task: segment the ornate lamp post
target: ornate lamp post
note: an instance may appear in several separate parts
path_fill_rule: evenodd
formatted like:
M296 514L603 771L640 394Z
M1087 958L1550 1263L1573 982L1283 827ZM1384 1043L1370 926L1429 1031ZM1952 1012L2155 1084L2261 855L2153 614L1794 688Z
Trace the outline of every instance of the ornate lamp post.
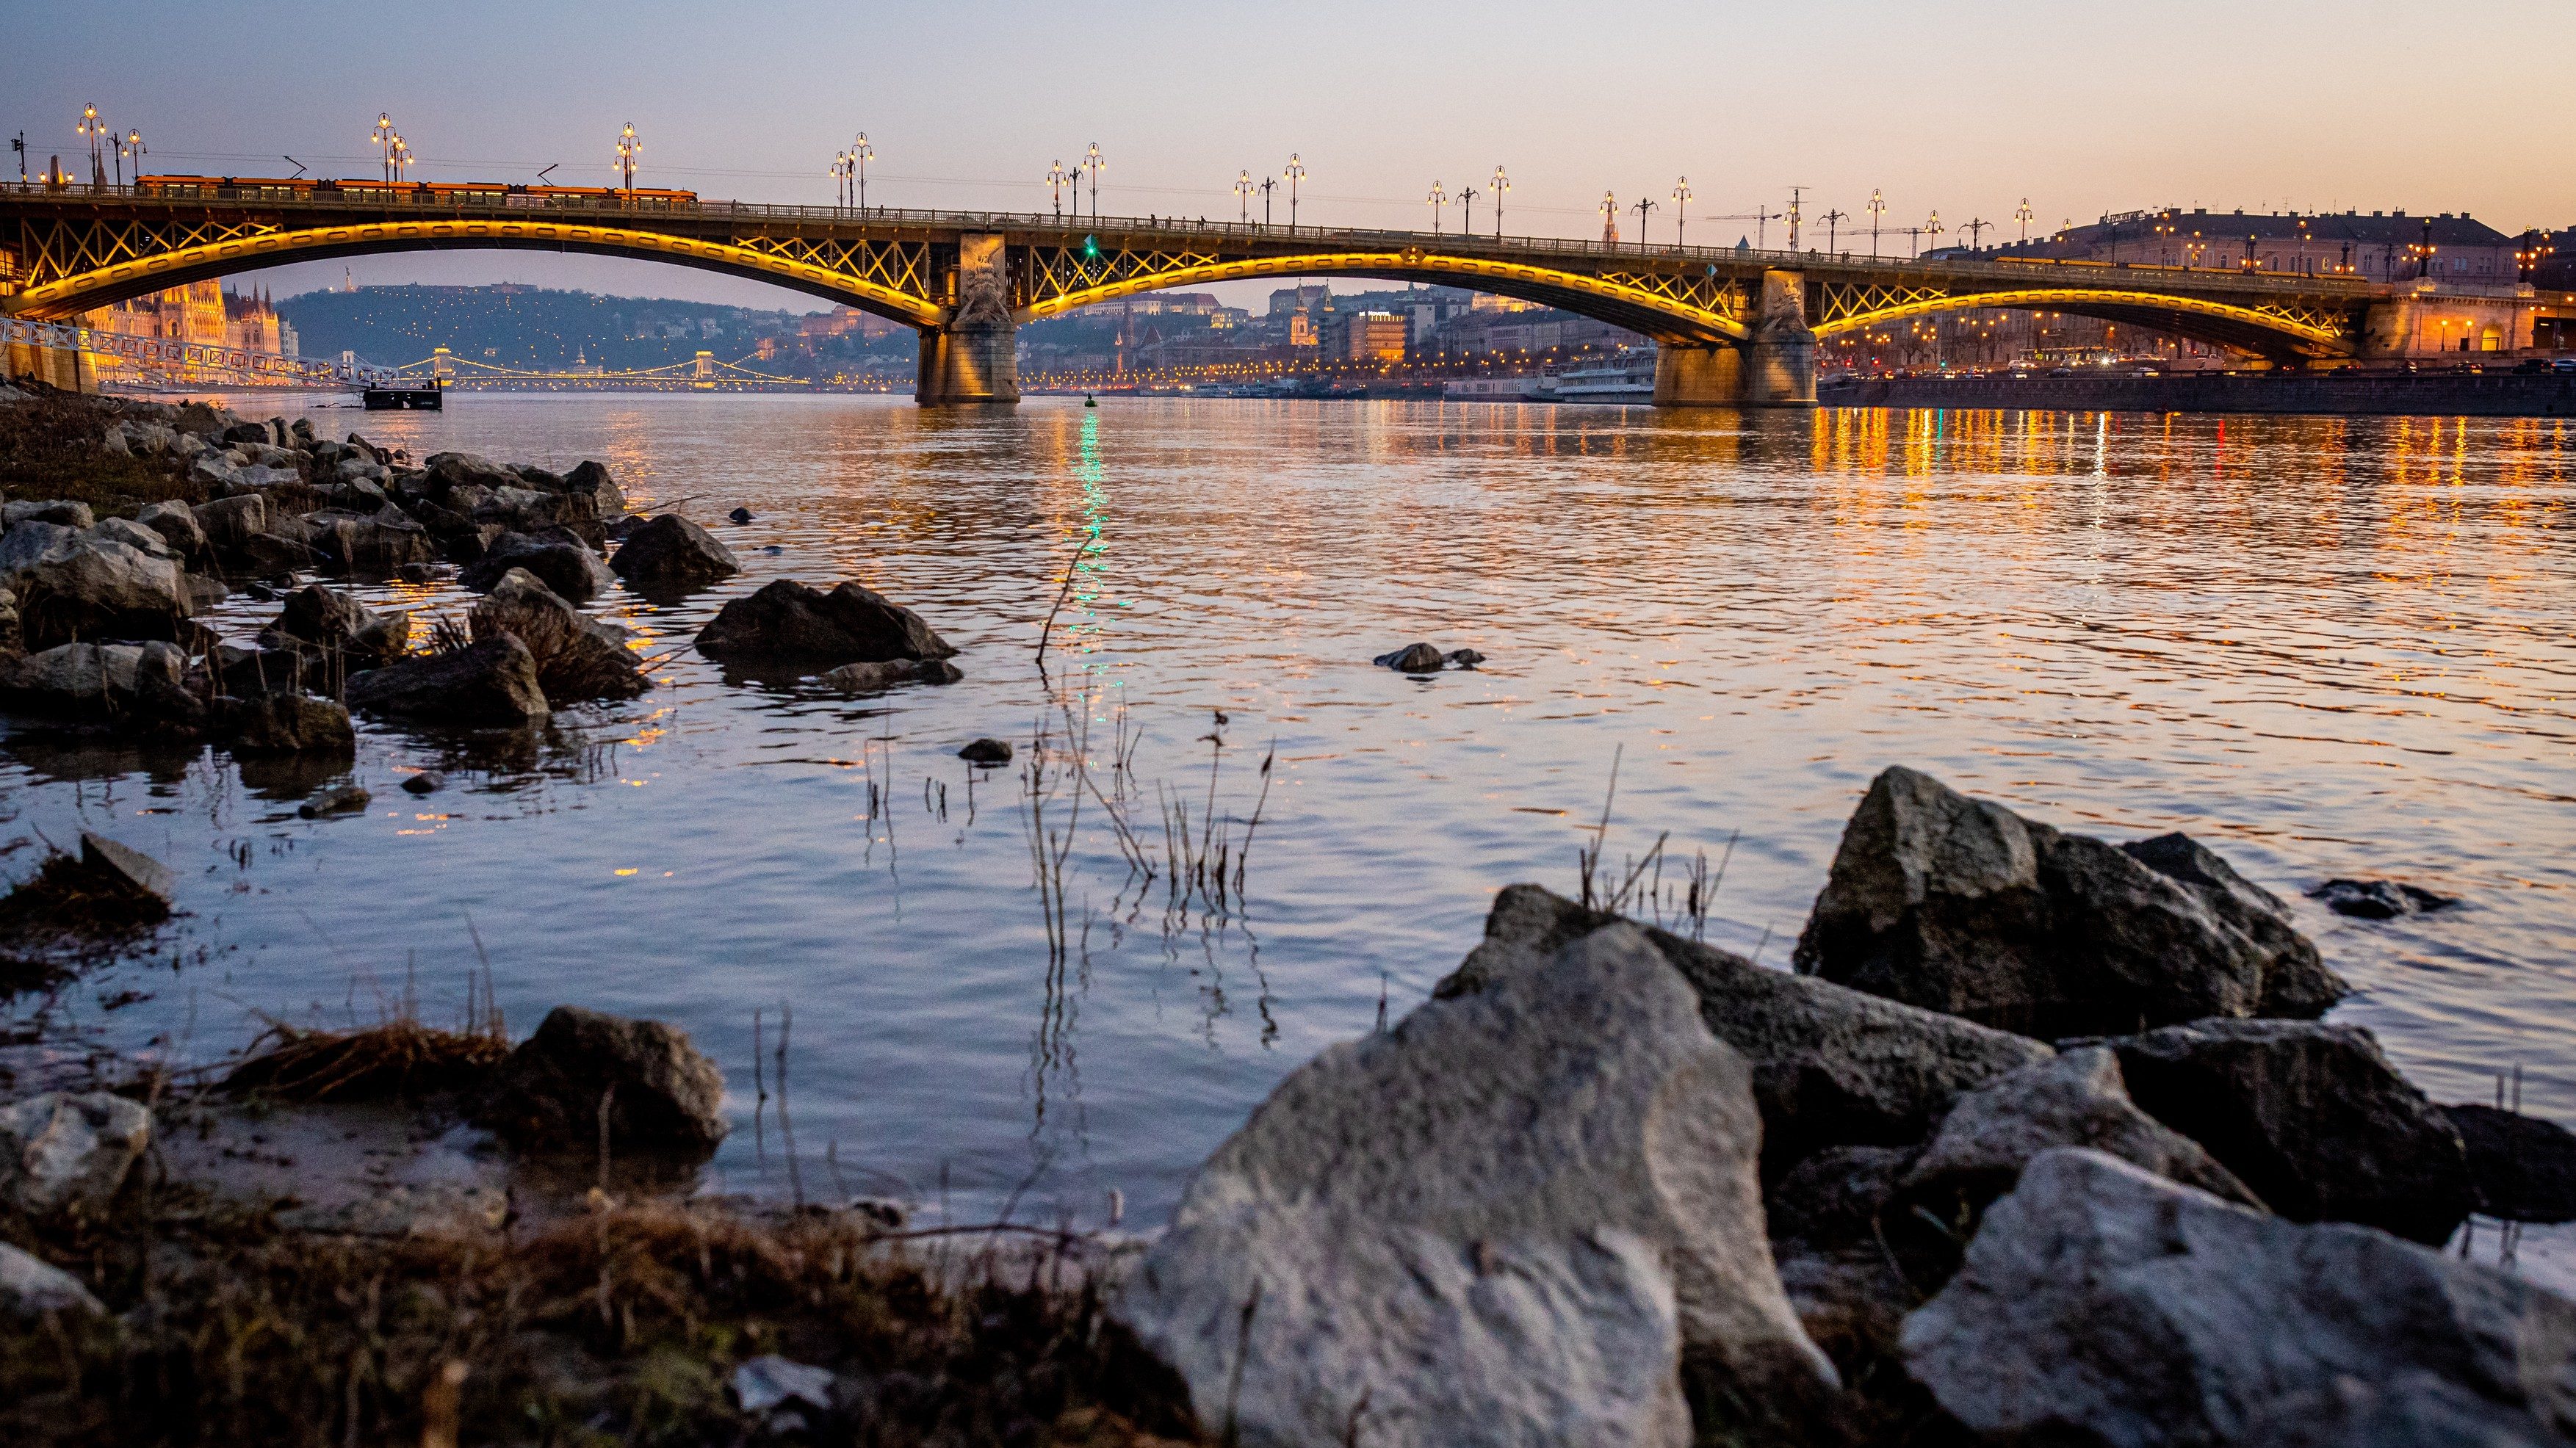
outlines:
M1272 222L1272 194L1278 182L1278 178L1266 177L1258 186L1264 198L1265 218L1264 224L1266 229Z
M1839 221L1850 218L1836 209L1827 211L1822 218L1828 223L1828 254L1833 254L1836 250Z
M390 148L392 178L397 184L407 177L408 166L412 163L413 153L401 136L397 135L391 139Z
M1930 237L1931 245L1930 249L1938 250L1938 238L1944 229L1940 221L1939 214L1936 209L1931 214L1926 226Z
M1252 181L1247 168L1239 171L1238 177L1232 188L1239 199L1239 220L1248 226L1248 215L1249 197L1258 189Z
M2034 214L2029 202L2029 198L2023 197L2014 217L2020 224L2020 241L2026 245L2028 238L2028 226Z
M397 135L390 121L389 113L380 113L379 120L371 133L371 142L379 147L382 179L388 183L393 180L392 157L392 145Z
M1435 180L1426 199L1431 211L1434 235L1440 234L1442 209L1448 199L1440 182Z
M1604 245L1615 244L1615 234L1616 218L1619 208L1613 192L1605 190L1604 197L1596 209L1605 219Z
M1640 212L1639 248L1642 253L1648 248L1648 223L1651 210L1658 209L1659 203L1647 198L1642 198L1633 208Z
M847 151L836 153L828 172L836 181L835 207L851 206L851 179L854 173L852 159Z
M76 124L76 131L88 142L92 164L92 185L103 186L106 181L106 170L101 149L102 137L112 137L114 131L102 123L94 103L86 106Z
M1060 218L1063 214L1062 197L1063 184L1069 176L1060 160L1052 161L1046 178L1050 185L1052 203L1055 215Z
M873 150L866 133L857 133L850 153L856 168L857 195L858 207L863 214L866 209L865 195L866 163L873 158Z
M149 151L138 129L130 130L124 146L124 155L133 160L134 179L139 182L142 170L142 157Z
M1299 184L1307 175L1299 154L1293 152L1282 177L1291 187L1291 225L1293 230L1297 223Z
M1693 196L1686 177L1679 177L1670 196L1676 204L1676 249L1681 249L1685 244L1687 203Z
M637 156L640 152L640 141L631 122L626 124L616 140L615 153L622 180L622 190L633 191Z
M1105 161L1097 143L1089 143L1086 155L1080 163L1078 169L1087 170L1089 174L1090 197L1093 217L1097 220L1100 214L1097 191L1100 172L1105 168Z
M1502 232L1502 218L1503 196L1512 188L1503 166L1498 163L1489 181L1488 191L1493 203L1496 240L1500 240Z
M1465 237L1472 233L1472 209L1473 201L1479 193L1471 186L1463 188L1457 199L1463 208L1463 216L1461 236Z
M1875 187L1870 200L1864 208L1871 214L1872 258L1874 262L1880 256L1880 220L1887 208L1880 190Z

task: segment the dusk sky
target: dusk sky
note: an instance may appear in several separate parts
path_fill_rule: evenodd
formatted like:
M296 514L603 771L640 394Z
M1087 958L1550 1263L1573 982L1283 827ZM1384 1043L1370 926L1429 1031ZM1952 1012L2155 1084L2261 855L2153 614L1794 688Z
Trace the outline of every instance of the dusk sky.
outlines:
M29 5L13 15L0 71L0 128L79 169L87 154L72 122L90 102L119 130L142 129L154 171L250 174L373 172L370 125L388 111L420 157L416 178L455 179L606 181L612 136L630 120L645 142L640 182L744 199L828 203L830 157L864 129L874 148L868 199L889 204L1045 209L1047 167L1097 141L1109 162L1100 201L1109 214L1231 215L1237 171L1274 176L1294 151L1309 169L1301 220L1426 227L1431 183L1456 191L1508 168L1507 230L1597 235L1602 192L1659 202L1652 229L1671 231L1675 178L1689 177L1691 239L1730 242L1803 185L1813 245L1829 209L1853 215L1882 187L1889 228L1984 218L2009 237L2025 196L2043 226L2149 205L2472 212L2505 230L2576 221L2561 161L2576 145L2560 69L2576 47L2576 10L2562 3L2089 3L1555 4L1062 5L454 4L406 7L261 4ZM650 263L499 254L366 257L350 265L362 282L516 280L804 308L809 298ZM280 293L340 280L333 262L265 274Z

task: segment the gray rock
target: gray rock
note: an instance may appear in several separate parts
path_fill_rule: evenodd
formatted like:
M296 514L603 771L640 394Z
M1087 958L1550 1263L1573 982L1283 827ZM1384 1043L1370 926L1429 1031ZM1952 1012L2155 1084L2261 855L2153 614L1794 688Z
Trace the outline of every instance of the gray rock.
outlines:
M596 1153L603 1096L609 1099L611 1148L687 1154L709 1153L728 1130L722 1107L724 1085L721 1071L675 1027L564 1006L552 1010L532 1036L512 1051L497 1071L493 1093L477 1112L483 1123L520 1146Z
M230 555L238 570L259 578L281 580L295 573L317 570L324 561L316 550L301 540L272 532L261 532L246 538Z
M1979 1023L2045 1037L2106 1034L2214 1016L2315 1016L2348 990L2288 922L2287 909L2183 836L2168 836L2123 849L2024 820L1999 806L1960 795L1925 775L1899 767L1881 773L1854 814L1794 956L1799 971Z
M443 772L432 769L421 771L403 778L400 786L405 792L418 796L425 796L436 792L445 786L447 779Z
M990 738L977 738L959 749L957 756L971 764L990 767L1009 763L1014 756L1013 746L1007 741Z
M143 646L73 643L0 662L0 694L37 710L78 715L104 715L114 710L134 708L146 690L145 653ZM156 671L168 669L168 661L156 653L151 662ZM175 669L172 677L161 681L176 687Z
M1740 1401L1778 1404L1833 1382L1832 1369L1796 1326L1768 1255L1755 1176L1760 1129L1743 1060L1708 1034L1690 989L1637 930L1615 925L1590 935L1544 966L1510 972L1472 995L1424 1004L1389 1033L1331 1047L1289 1077L1193 1178L1166 1234L1146 1255L1113 1308L1144 1344L1180 1371L1204 1424L1253 1444L1361 1442L1676 1443L1690 1432L1674 1383L1676 1349Z
M156 558L122 543L81 536L64 542L14 574L10 583L16 594L26 646L39 649L83 639L169 639L175 637L191 606L178 565L168 557Z
M1956 1277L1903 1325L1905 1365L1952 1416L1990 1441L2102 1444L2114 1448L2245 1444L2276 1448L2394 1448L2404 1445L2559 1445L2576 1425L2576 1304L2494 1269L2456 1261L2369 1229L2346 1225L2300 1226L2228 1204L2098 1152L2061 1148L2034 1158L2014 1191L1989 1209Z
M2506 1220L2552 1223L2576 1220L2576 1135L2550 1121L2490 1106L2467 1104L2439 1108L2462 1139L2479 1211Z
M49 1313L73 1313L88 1316L106 1316L106 1309L77 1279L14 1246L0 1242L0 1312L19 1319L39 1318Z
M1371 661L1376 665L1412 674L1425 674L1441 671L1445 662L1445 656L1437 647L1426 642L1418 642L1395 651L1377 656Z
M1748 1059L1764 1122L1766 1174L1774 1176L1814 1150L1837 1144L1904 1144L1922 1141L1959 1094L2054 1054L2042 1043L1805 977L1764 969L1740 957L1657 930L1647 935L1698 993L1708 1029ZM1498 894L1483 940L1434 992L1443 998L1472 992L1498 976L1542 960L1609 919L1534 885L1514 885Z
M250 494L216 499L192 506L191 514L210 544L217 549L240 548L253 536L266 532L268 518L266 500L259 495Z
M594 698L635 698L649 687L638 657L627 647L632 635L627 629L589 618L525 570L512 567L470 611L469 622L473 637L480 640L507 634L516 636L533 655L541 687L551 708Z
M150 1141L151 1112L136 1102L102 1091L78 1094L51 1092L0 1105L0 1200L32 1216L46 1216L75 1206L93 1211L103 1208L115 1194Z
M389 577L406 565L435 561L438 547L426 529L387 504L370 515L356 516L343 512L310 515L308 521L321 520L308 543L338 565L340 572L373 578Z
M310 682L332 677L326 658L296 641L285 647L253 648L227 643L217 644L210 661L224 694L238 700L248 700L276 692L299 692Z
M376 613L363 608L354 595L316 583L288 593L278 616L261 634L261 643L272 648L300 648L344 657L349 668L399 659L410 645L411 616L399 612Z
M167 903L175 883L170 870L152 857L94 832L85 831L80 835L82 865L92 879L108 887L151 896Z
M2355 918L2381 920L2437 911L2457 905L2460 901L2401 881L2332 879L2308 892L2309 897L2320 900L2335 913Z
M733 553L704 529L674 514L666 514L650 519L629 533L609 563L615 573L639 590L675 592L705 586L742 571Z
M898 661L882 663L852 663L827 671L818 677L818 684L848 692L878 691L908 683L944 685L963 679L962 671L944 660Z
M594 512L596 517L607 518L623 513L626 507L625 497L604 464L595 460L584 460L564 477L565 490L592 494L594 501Z
M2475 1204L2464 1145L2448 1118L2390 1066L2366 1028L2310 1022L2213 1019L2112 1040L2130 1095L2139 1107L2208 1150L2276 1212L2295 1221L2354 1221L2427 1243L2445 1242Z
M49 523L79 531L90 529L96 522L94 512L88 504L70 500L24 500L0 504L0 528L14 528L22 522L33 521Z
M407 657L385 666L353 675L347 680L345 697L353 710L419 721L471 727L514 727L548 715L549 710L530 650L517 638L503 634L455 651Z
M60 524L31 519L11 525L0 537L0 579L7 579L34 564L80 536L79 530Z
M135 521L121 518L108 518L88 530L88 536L105 541L120 543L152 557L175 558L176 553L160 533Z
M489 489L518 488L521 480L515 472L506 466L481 455L459 452L442 452L430 456L425 464L432 486L442 490L460 487L479 487ZM353 444L366 446L382 460L382 451L365 444L353 434L350 440Z
M2011 1187L2026 1164L2043 1151L2062 1146L2100 1150L2167 1178L2260 1210L2263 1202L2197 1143L2164 1126L2134 1105L2124 1085L2118 1055L2106 1047L2080 1047L1988 1083L1962 1096L1901 1182L1909 1194L1964 1201L1979 1208Z
M298 806L299 817L317 819L364 812L371 802L371 794L365 789L349 781L324 787Z
M175 500L152 503L139 512L135 521L158 534L171 551L183 559L202 559L210 551L210 539L189 504Z
M769 1354L747 1360L738 1366L730 1380L739 1404L745 1413L763 1414L788 1403L800 1403L814 1409L828 1411L834 1407L833 1388L834 1374L829 1370Z
M526 570L557 596L575 605L589 603L615 581L613 576L593 552L579 541L564 537L537 537L522 533L504 533L460 572L459 580L465 587L480 592L490 592L513 568Z
M329 754L345 758L354 755L354 730L348 710L339 703L290 690L260 692L227 711L228 745L236 754Z
M776 580L751 595L729 601L695 639L699 651L719 661L803 663L831 668L845 663L948 658L957 653L914 612L854 583L843 583L826 593L792 580Z

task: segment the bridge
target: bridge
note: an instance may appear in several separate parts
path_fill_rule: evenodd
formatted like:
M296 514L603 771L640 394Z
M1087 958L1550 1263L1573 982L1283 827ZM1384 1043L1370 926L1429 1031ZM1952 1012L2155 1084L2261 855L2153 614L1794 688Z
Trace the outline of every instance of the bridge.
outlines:
M0 185L0 317L50 321L194 280L294 262L379 252L504 248L640 257L768 281L908 324L922 335L917 399L924 404L1016 402L1015 332L1019 324L1158 289L1262 278L1345 276L1454 285L1564 309L1643 334L1659 343L1658 405L1812 406L1819 339L1955 310L2019 307L2088 316L2241 348L2285 367L2402 352L2427 288L2342 277L2032 260L1871 259L1854 255L1204 221L748 204L653 192L543 193L530 188L156 178L134 186Z

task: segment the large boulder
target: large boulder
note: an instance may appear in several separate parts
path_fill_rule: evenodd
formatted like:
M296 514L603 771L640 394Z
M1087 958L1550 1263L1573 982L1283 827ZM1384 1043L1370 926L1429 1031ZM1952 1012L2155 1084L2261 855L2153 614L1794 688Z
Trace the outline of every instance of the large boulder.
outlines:
M515 727L545 716L549 710L530 650L516 637L505 635L478 641L464 649L410 657L349 677L345 693L349 706L357 711L424 722L473 727Z
M2129 1093L2140 1108L2201 1145L2275 1211L2295 1221L2354 1221L2427 1243L2444 1243L2476 1203L2464 1145L2450 1119L2389 1064L2369 1031L2357 1025L2212 1019L2112 1040Z
M1619 924L1593 933L1543 964L1507 972L1472 994L1425 1003L1390 1032L1330 1048L1290 1076L1193 1178L1166 1234L1145 1256L1115 1305L1116 1315L1182 1376L1203 1423L1251 1445L1381 1441L1681 1443L1691 1430L1675 1380L1677 1357L1734 1402L1782 1403L1832 1382L1832 1369L1797 1327L1768 1254L1756 1177L1761 1130L1744 1061L1706 1031L1693 992L1638 930Z
M169 500L151 504L140 511L135 521L157 533L171 550L183 560L199 560L207 556L211 549L211 540L190 505L181 501Z
M269 516L266 499L257 493L220 498L194 505L190 511L209 543L218 550L233 550L245 546L250 538L267 531Z
M151 1112L136 1102L102 1091L79 1093L48 1092L0 1105L0 1200L28 1215L45 1216L76 1205L96 1212L112 1198L148 1144L152 1122Z
M597 460L584 460L563 478L563 486L567 491L589 493L594 501L594 516L603 519L613 518L625 511L626 499L605 465Z
M195 711L186 684L185 657L175 644L157 641L146 644L64 644L0 662L0 697L36 711L96 719L126 713L158 718L191 716Z
M726 1135L723 1072L674 1026L564 1006L550 1012L534 1034L503 1059L488 1097L477 1108L478 1119L511 1142L527 1148L597 1152L604 1099L612 1149L703 1156Z
M462 487L478 487L487 489L514 488L521 486L520 477L509 467L481 455L459 452L441 452L430 456L424 464L432 487L441 492ZM352 441L375 449L352 436ZM378 461L384 461L379 452Z
M515 532L502 534L460 572L459 582L478 592L490 592L513 568L527 570L557 596L575 604L588 603L615 581L612 574L588 546L568 535L541 536Z
M2215 1016L2316 1016L2348 990L2289 923L2288 908L2186 837L2173 834L2122 848L2025 820L1998 805L1960 795L1920 772L1896 766L1878 775L1852 818L1794 956L1797 970L1889 998L2043 1038L2115 1033Z
M30 518L9 526L5 533L0 533L0 580L6 580L79 537L81 531L67 525Z
M125 544L87 536L63 542L15 574L11 586L16 594L26 647L41 649L77 640L114 639L131 640L175 638L192 607L178 564L170 558L152 556Z
M2197 1143L2163 1125L2136 1106L2125 1087L2117 1054L2104 1046L2079 1047L1991 1082L1961 1097L1900 1183L1910 1195L1980 1207L2011 1188L2028 1162L2044 1151L2060 1147L2081 1147L2102 1151L2157 1174L2260 1210L2263 1202Z
M629 534L609 563L614 573L640 591L674 593L708 585L742 571L739 562L728 548L701 527L674 514L662 514L646 522Z
M2232 1205L2098 1152L2061 1148L2034 1158L2014 1191L1989 1209L1960 1269L1938 1296L1905 1320L1901 1341L1907 1367L1949 1414L1988 1441L2150 1448L2238 1444L2277 1448L2399 1448L2403 1445L2561 1445L2576 1427L2576 1304L2498 1270L2451 1259L2362 1226L2298 1225Z
M1815 1149L1842 1144L1907 1144L1921 1141L1961 1093L2053 1055L2046 1044L1809 978L1761 968L1739 956L1656 929L1647 936L1696 991L1707 1028L1747 1059L1763 1118L1765 1174L1775 1176ZM1443 997L1467 994L1500 976L1545 958L1610 919L1535 885L1514 885L1500 892L1488 918L1485 938L1434 992Z
M376 578L389 577L405 564L434 562L439 551L428 530L388 503L363 516L339 511L309 515L306 521L316 526L310 544L344 573Z
M19 500L0 504L0 528L13 528L23 522L38 521L69 528L75 531L84 531L94 526L96 520L93 509L86 503L67 500Z
M2491 1216L2516 1221L2555 1223L2576 1220L2576 1135L2553 1122L2496 1107L2468 1103L2440 1108L2462 1139L2479 1210Z
M51 1313L103 1318L107 1310L77 1278L14 1246L0 1242L0 1313L16 1319L40 1319Z
M550 591L531 573L513 567L468 614L473 637L480 640L507 634L522 640L535 660L540 685L551 707L594 698L633 698L649 687L638 658L628 646L630 631L589 617Z
M722 662L800 664L826 668L848 663L947 658L957 653L913 611L855 583L844 582L826 593L794 580L776 580L749 596L729 601L695 639L699 651Z

